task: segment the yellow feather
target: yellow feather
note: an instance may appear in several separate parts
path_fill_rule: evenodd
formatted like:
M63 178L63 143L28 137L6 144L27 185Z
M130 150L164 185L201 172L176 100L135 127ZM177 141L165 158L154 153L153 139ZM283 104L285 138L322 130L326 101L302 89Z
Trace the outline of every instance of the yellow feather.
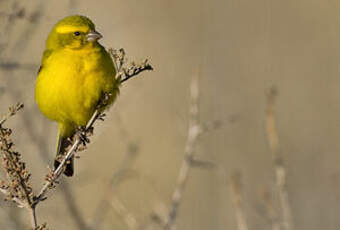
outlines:
M86 42L86 37L75 37L73 33L76 31L94 31L94 26L90 20L82 16L71 16L60 21L51 32L47 44L47 48L43 57L41 70L36 81L35 99L41 112L50 119L59 123L59 139L64 140L75 132L75 127L86 125L93 113L100 97L102 93L107 92L112 93L111 103L114 101L119 91L119 84L115 78L115 69L111 57L107 52L97 41L91 42ZM87 36L85 34L80 36Z
M106 63L112 60L106 60L108 56L103 56L101 52L98 48L91 47L78 50L65 49L54 52L50 55L39 75L36 84L36 100L41 111L47 117L60 123L64 126L72 125L73 126L85 125L92 115L99 98L102 92L109 92L116 89L114 75L114 69L108 68ZM69 127L70 130L75 127ZM111 93L117 94L116 91Z
M82 32L86 32L88 31L88 27L84 26L75 26L69 25L65 25L63 26L59 26L56 28L56 32L61 33L68 33L77 31Z

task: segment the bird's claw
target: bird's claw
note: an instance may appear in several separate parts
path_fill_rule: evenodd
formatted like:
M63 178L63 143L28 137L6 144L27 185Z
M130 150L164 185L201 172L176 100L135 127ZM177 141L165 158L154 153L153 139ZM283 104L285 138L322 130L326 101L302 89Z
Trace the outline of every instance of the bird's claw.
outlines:
M79 127L77 132L77 136L84 147L85 145L86 147L86 144L90 143L90 141L88 137L93 134L91 133L94 132L90 129L86 129L86 127L82 126L83 127Z

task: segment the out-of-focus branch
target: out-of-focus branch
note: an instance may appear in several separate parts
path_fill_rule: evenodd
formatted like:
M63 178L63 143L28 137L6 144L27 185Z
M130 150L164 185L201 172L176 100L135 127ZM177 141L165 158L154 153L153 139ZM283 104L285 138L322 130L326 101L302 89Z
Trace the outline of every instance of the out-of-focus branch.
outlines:
M113 174L106 189L102 199L99 204L95 210L93 221L93 227L96 229L100 229L108 211L111 206L115 212L119 214L119 216L124 217L123 219L131 229L130 223L125 221L132 218L125 217L126 215L133 216L130 212L128 212L124 205L114 196L115 190L127 171L131 166L136 157L138 149L135 143L129 143L128 149L120 166ZM133 221L135 226L137 225L137 221ZM115 201L112 200L115 199Z
M187 139L184 151L184 158L181 165L177 179L176 185L173 193L169 210L165 220L160 215L158 216L156 212L152 216L155 221L157 218L165 230L174 230L175 221L178 215L178 210L183 198L183 192L185 188L189 178L190 169L195 166L207 168L210 168L214 166L214 164L209 162L202 161L195 159L195 148L197 144L198 139L201 135L203 133L212 129L219 127L219 122L215 122L207 124L202 124L199 120L199 89L198 76L194 76L191 82L190 89L190 101L189 114L190 112L189 125Z
M0 203L1 208L2 207L0 211L1 215L1 223L3 227L0 229L25 229L26 224L23 224L21 219L19 218L18 217L18 211L16 207L14 206L7 206L5 209L5 205L2 203Z
M8 71L17 70L19 69L24 70L28 70L32 71L36 70L38 66L37 64L29 63L10 62L9 62L0 62L0 69Z
M164 225L164 230L171 230L175 222L178 213L178 209L183 197L183 192L187 183L189 177L189 173L191 168L194 157L196 143L198 138L202 132L202 126L199 121L199 111L198 107L199 99L199 89L198 76L194 76L191 82L190 89L190 98L191 102L189 111L190 111L189 125L188 132L187 141L185 147L184 158L181 166L179 172L175 189L172 196L172 199L168 216Z
M262 199L264 203L266 210L266 219L268 219L271 225L271 229L274 230L280 230L280 226L281 224L277 211L274 206L273 203L271 195L269 191L263 191L262 195Z
M199 117L199 86L198 77L197 75L192 78L190 86L190 95L189 118L189 125L186 144L185 145L184 154L184 158L181 165L177 179L176 185L173 193L168 213L165 216L154 211L151 216L154 222L161 225L165 230L175 230L175 222L178 215L179 207L182 201L183 197L183 193L189 178L189 174L192 167L197 167L209 169L216 167L214 163L200 160L195 158L195 148L197 144L199 137L204 133L215 129L220 127L221 122L217 121L205 123L201 123Z
M267 100L266 123L266 127L267 137L270 149L273 155L274 164L275 168L275 179L276 187L279 197L280 204L282 211L282 220L281 225L282 229L287 230L292 230L294 229L291 210L288 197L288 192L286 186L286 169L284 165L282 155L280 151L279 139L276 128L276 122L274 114L274 108L275 100L277 95L277 91L275 87L272 87L267 94Z
M231 178L231 191L232 201L235 211L236 221L238 229L239 230L248 230L248 226L246 220L243 207L242 204L242 193L241 174L238 172L237 172L233 174Z
M3 54L7 52L2 52L9 47L11 47L10 53L15 55L13 56L13 60L19 60L19 56L23 54L29 43L30 39L34 34L34 32L38 27L39 22L40 22L45 9L47 4L47 2L43 0L39 0L41 1L36 1L37 3L35 8L29 13L24 7L20 6L21 1L13 1L11 10L2 14L5 20L2 20L6 23L0 31L1 35L0 44L3 49L0 55L1 59L4 59ZM24 30L20 34L16 40L13 35L15 30L16 26L15 26L17 19L25 19L28 23ZM7 45L10 41L14 42L13 46L9 46Z
M139 225L137 220L135 217L126 207L116 196L112 196L108 202L116 214L123 219L125 223L128 227L131 230L139 229L138 228Z

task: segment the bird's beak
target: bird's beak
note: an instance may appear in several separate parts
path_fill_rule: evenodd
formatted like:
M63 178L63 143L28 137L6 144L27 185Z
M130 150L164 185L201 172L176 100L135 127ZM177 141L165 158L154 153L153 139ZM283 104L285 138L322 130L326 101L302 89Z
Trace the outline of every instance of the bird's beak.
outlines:
M100 40L98 39L102 38L102 35L98 32L94 30L93 30L89 32L86 37L87 37L87 41L90 42Z

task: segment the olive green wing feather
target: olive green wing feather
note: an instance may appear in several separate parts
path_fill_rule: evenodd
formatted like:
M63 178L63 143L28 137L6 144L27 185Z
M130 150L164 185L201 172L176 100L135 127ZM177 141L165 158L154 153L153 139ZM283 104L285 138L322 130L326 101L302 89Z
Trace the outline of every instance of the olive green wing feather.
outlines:
M41 63L42 63L39 68L38 73L39 74L42 69L44 65L44 64L53 51L54 50L48 49L44 51Z

